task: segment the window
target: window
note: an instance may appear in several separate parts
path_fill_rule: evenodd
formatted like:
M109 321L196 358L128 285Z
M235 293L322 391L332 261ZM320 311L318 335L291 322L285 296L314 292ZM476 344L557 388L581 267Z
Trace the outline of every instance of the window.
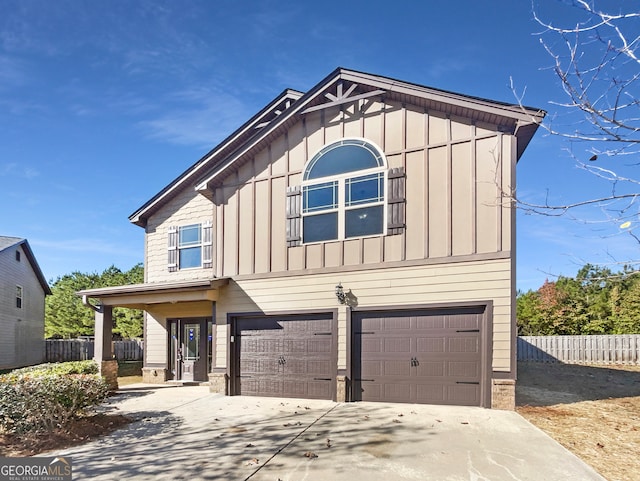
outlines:
M212 267L212 224L210 220L203 223L193 224L177 227L170 227L168 231L168 265L171 272L181 269L206 268Z
M308 163L304 171L302 189L302 238L304 243L308 243L384 234L385 219L385 185L386 167L384 159L378 148L366 141L357 139L345 139L327 146L320 150Z
M194 268L202 266L202 247L201 224L194 224L192 225L184 226L179 228L179 239L178 243L179 257L179 265L180 269Z
M15 258L17 262L20 262L21 260L21 254L19 250L16 250L15 253Z
M16 306L18 309L22 309L23 301L23 288L20 286L16 286Z

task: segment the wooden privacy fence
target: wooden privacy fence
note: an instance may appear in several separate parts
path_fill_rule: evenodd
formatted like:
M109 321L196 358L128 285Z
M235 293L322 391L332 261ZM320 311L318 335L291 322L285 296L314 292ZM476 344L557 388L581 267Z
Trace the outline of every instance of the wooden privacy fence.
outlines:
M54 362L75 361L92 359L94 355L94 341L86 339L64 339L62 340L46 340L46 362ZM116 359L122 361L139 361L143 360L143 340L124 340L122 341L113 341L114 354Z
M631 335L586 335L564 336L522 336L517 339L517 361L550 362L557 362L581 364L640 364L640 333Z

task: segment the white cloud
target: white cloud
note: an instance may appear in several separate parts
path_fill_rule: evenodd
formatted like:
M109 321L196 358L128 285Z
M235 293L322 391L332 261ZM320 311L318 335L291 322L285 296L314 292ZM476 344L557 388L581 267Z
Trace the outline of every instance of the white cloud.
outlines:
M9 162L11 163L0 164L0 176L9 176L14 177L25 178L29 180L34 178L40 175L39 171L29 166L23 166L15 162Z
M170 105L175 102L178 106L168 108L156 117L139 123L140 127L144 130L149 138L180 144L200 146L211 148L241 125L252 114L241 98L230 93L217 89L200 88L184 90L175 94L169 103L163 105Z

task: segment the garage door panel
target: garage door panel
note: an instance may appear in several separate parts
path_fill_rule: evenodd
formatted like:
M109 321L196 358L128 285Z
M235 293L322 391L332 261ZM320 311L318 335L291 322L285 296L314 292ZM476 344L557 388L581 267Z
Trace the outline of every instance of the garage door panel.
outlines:
M384 339L361 338L361 342L360 347L361 352L376 353L384 353Z
M361 378L370 378L374 376L381 376L384 370L383 365L383 361L379 361L362 361L361 366Z
M418 365L415 370L417 378L424 378L428 377L433 378L440 378L444 377L447 372L445 362L433 361L430 362L420 361Z
M382 330L398 332L399 331L405 330L407 331L411 329L411 319L402 317L389 317L383 319L381 327Z
M411 376L411 365L409 361L384 361L382 364L382 374L385 376L401 376L406 377Z
M384 400L388 402L405 402L405 400L411 397L411 384L407 383L397 382L388 382L384 384L384 388L383 392L384 396Z
M337 356L333 333L333 318L329 314L304 316L261 316L237 319L236 324L238 365L236 393L246 395L332 399L335 383Z
M461 405L476 406L478 405L478 400L480 396L480 386L473 384L448 386L448 399L451 400L449 404Z
M444 337L416 337L416 347L415 351L418 353L433 353L437 352L441 353L445 352L446 340Z
M457 361L451 361L447 363L447 373L449 377L461 378L457 380L464 380L466 381L470 379L480 381L480 373L479 364L474 361L465 362Z
M472 337L464 336L466 337L453 338L449 338L448 343L448 351L454 353L479 353L480 348L479 341L479 336L475 335L477 336Z
M440 330L445 328L445 316L441 315L434 315L430 316L418 316L416 319L415 326L417 330L429 330L427 331L436 330Z
M432 384L426 385L421 384L416 386L416 403L435 404L441 404L445 401L446 397L446 387L441 384Z
M384 353L411 353L411 338L407 337L401 337L399 338L386 338L384 344Z
M363 400L397 402L418 402L444 404L480 405L483 355L480 330L484 321L484 306L470 308L384 312L355 312L352 320L353 338L353 356L354 398Z

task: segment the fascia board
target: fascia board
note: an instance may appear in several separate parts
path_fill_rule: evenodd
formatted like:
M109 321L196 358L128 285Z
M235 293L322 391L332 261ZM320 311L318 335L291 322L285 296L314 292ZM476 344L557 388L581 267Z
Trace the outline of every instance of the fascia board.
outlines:
M128 217L131 223L144 227L143 215L173 192L180 189L185 183L210 163L213 158L222 150L232 144L249 131L255 128L267 115L271 113L273 107L290 96L295 102L305 94L291 89L287 89L268 104L249 121L235 131L207 154L177 177L155 196L135 212Z

